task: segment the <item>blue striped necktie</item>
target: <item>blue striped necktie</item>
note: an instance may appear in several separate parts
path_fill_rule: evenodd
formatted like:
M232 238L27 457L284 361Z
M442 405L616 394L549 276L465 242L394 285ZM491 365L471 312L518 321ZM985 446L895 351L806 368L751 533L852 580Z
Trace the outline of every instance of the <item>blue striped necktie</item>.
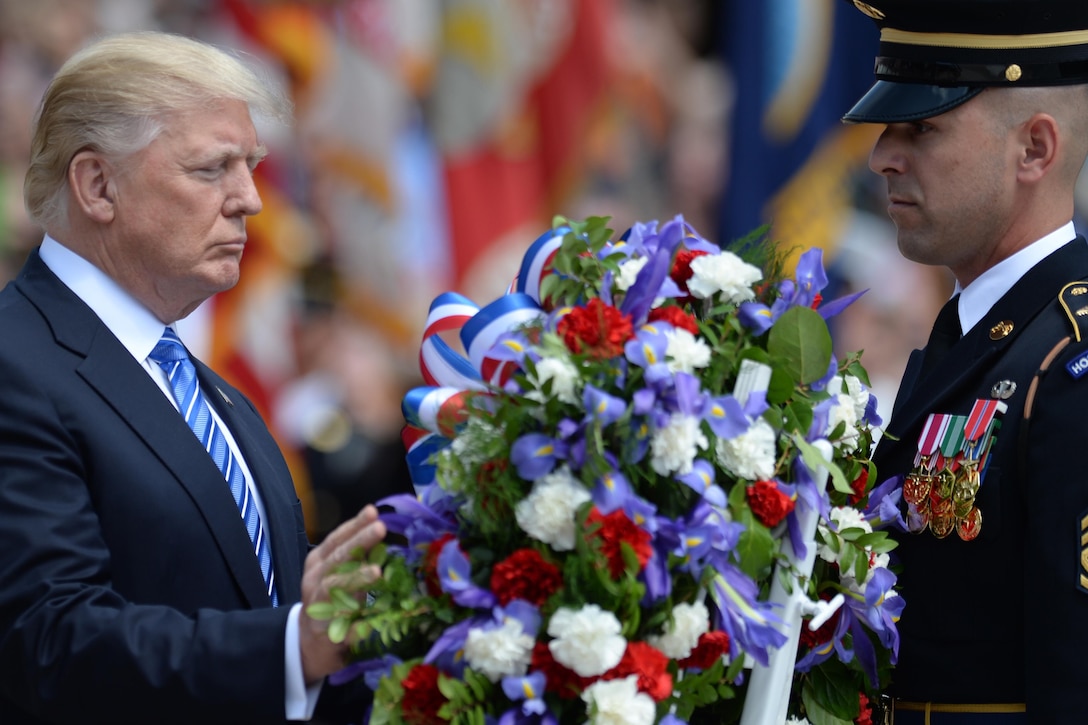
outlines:
M224 475L244 522L263 574L269 596L274 607L278 605L271 555L270 545L265 534L255 502L251 496L243 474L236 462L224 435L211 415L209 406L198 384L195 368L179 338L173 330L166 328L164 334L149 357L165 371L170 381L175 399L187 423Z

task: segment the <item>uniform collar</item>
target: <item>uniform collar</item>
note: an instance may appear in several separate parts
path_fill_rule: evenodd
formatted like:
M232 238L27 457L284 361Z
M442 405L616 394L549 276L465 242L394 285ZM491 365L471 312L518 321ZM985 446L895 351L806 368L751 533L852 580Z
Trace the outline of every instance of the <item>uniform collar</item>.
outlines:
M960 294L959 305L959 315L962 331L965 334L978 323L1001 297L1027 272L1045 258L1075 238L1076 232L1072 221L1024 248L986 271L964 289L957 283L955 292Z

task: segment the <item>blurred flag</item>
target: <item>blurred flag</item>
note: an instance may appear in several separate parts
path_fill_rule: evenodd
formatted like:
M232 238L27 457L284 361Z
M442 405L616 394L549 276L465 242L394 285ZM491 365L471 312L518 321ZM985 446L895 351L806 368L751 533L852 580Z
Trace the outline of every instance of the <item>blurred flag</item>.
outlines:
M451 288L490 299L501 292L529 242L540 233L577 183L585 137L594 118L601 116L609 81L606 36L613 10L611 0L556 0L516 3L505 0L450 0L443 4L440 35L442 48L432 98L432 126L442 158L453 272Z
M871 21L843 0L734 0L725 16L725 37L729 66L735 77L737 97L733 118L730 169L722 212L722 241L740 238L763 223L773 223L772 236L791 246L833 248L850 203L851 179L865 162L879 127L871 125L844 126L839 118L873 83L872 68L878 45Z

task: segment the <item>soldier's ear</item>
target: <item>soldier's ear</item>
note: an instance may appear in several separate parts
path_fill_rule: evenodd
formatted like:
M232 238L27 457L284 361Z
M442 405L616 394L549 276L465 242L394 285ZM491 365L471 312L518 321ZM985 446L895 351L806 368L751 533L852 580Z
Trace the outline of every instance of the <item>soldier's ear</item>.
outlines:
M1054 170L1058 157L1058 148L1061 137L1058 123L1050 114L1036 113L1023 125L1019 138L1022 145L1022 152L1018 158L1017 179L1024 182L1031 183L1038 181Z
M111 222L115 215L115 196L114 168L99 152L91 150L82 150L73 157L68 167L68 180L71 191L71 201L83 215L95 222L103 224Z

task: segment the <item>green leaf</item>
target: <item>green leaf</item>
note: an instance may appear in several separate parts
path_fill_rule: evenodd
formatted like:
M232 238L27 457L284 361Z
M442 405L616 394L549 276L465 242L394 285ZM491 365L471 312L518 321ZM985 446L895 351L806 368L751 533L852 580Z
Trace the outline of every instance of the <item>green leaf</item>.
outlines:
M792 307L783 314L769 331L767 350L776 361L775 367L789 371L792 376L803 384L809 384L821 379L827 374L832 354L832 340L825 321L816 311L803 307Z
M803 435L796 434L792 436L793 443L798 447L805 465L812 471L816 471L821 467L826 468L835 490L848 494L853 494L853 490L839 466L825 459L819 450L804 439Z
M821 717L826 718L819 721L830 725L849 724L859 715L859 687L854 674L838 659L832 658L811 670L807 683L809 687L802 688L802 698L809 718L813 725L817 725L818 721L812 717L815 712L819 712Z
M343 617L336 617L330 623L328 629L328 636L331 642L338 644L344 642L351 624L351 619Z
M339 587L334 587L329 592L331 601L342 610L355 611L359 610L361 606L359 601L345 590Z
M323 621L331 619L337 613L337 608L330 602L316 602L306 607L307 614L312 618L319 621Z

